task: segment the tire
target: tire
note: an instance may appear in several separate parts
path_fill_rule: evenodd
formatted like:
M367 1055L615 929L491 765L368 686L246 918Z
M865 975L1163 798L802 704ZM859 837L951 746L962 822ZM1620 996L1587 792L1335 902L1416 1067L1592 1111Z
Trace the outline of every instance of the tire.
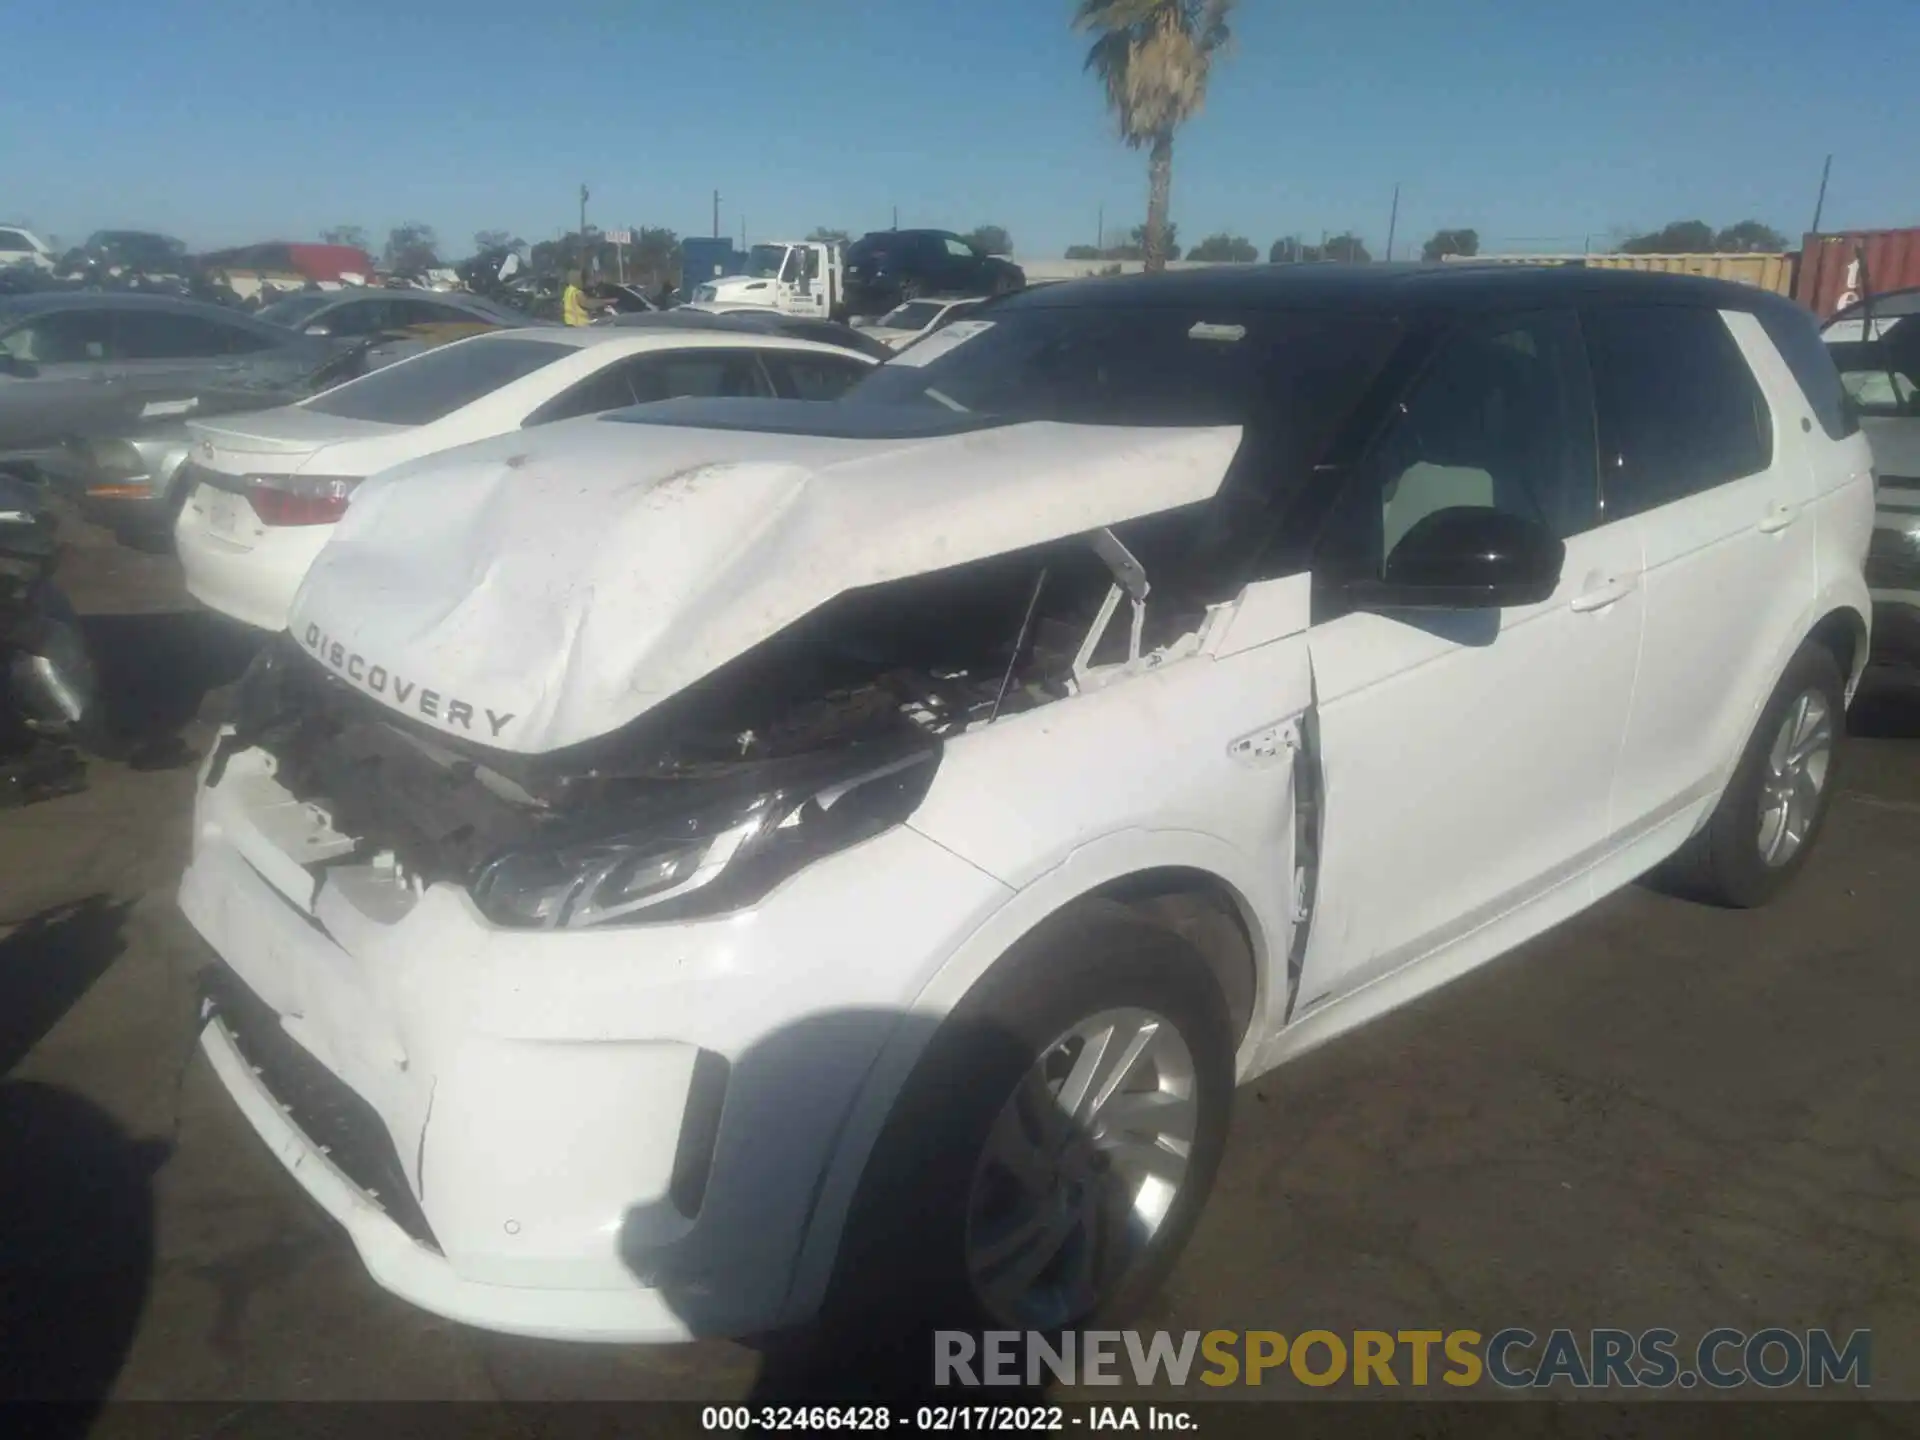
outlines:
M1825 647L1809 641L1795 654L1768 700L1710 820L1658 873L1658 878L1684 897L1732 908L1756 908L1783 892L1804 864L1817 839L1829 807L1845 735L1844 682L1833 654ZM1817 717L1801 712L1802 703L1825 708L1823 762L1789 767L1788 784L1799 798L1793 812L1781 815L1777 826L1762 813L1774 811L1780 759L1790 755L1786 740L1799 732L1804 750L1818 742L1809 726Z
M931 1353L911 1340L935 1329L1021 1328L1052 1331L1088 1323L1121 1323L1149 1298L1175 1262L1205 1204L1224 1146L1234 1084L1235 1037L1224 999L1201 954L1183 938L1116 903L1088 901L1051 918L1019 943L943 1022L908 1081L870 1157L843 1232L824 1328L858 1346L863 1336L923 1357ZM1048 1182L1027 1190L1009 1186L1010 1172L988 1159L989 1139L1012 1132L1016 1088L1054 1121L1058 1116L1035 1065L1063 1037L1096 1017L1123 1017L1110 1033L1124 1037L1142 1012L1160 1023L1150 1054L1166 1061L1132 1068L1138 1080L1153 1073L1162 1094L1190 1096L1187 1165L1151 1236L1105 1281L1072 1297L1065 1286L1034 1285L1031 1308L1009 1308L1005 1301L1021 1287L1008 1284L991 1300L970 1266L994 1242L989 1230L1023 1232L1018 1216L1056 1213L1014 1202L1017 1197L1070 1195L1074 1186L1110 1198L1119 1217L1143 1154L1164 1165L1166 1153L1069 1126L1067 1154ZM1082 1227L1055 1250L1063 1273L1069 1256L1087 1254ZM1002 1281L1039 1247L1022 1247L992 1278ZM1164 1113L1143 1097L1133 1101L1132 1116ZM1125 1100L1114 1098L1103 1113L1117 1127ZM1067 1047L1062 1068L1091 1051ZM1075 1213L1083 1218L1098 1211L1091 1200Z
M925 287L922 282L916 279L908 279L901 284L899 291L899 299L897 303L901 304L922 298L925 293Z

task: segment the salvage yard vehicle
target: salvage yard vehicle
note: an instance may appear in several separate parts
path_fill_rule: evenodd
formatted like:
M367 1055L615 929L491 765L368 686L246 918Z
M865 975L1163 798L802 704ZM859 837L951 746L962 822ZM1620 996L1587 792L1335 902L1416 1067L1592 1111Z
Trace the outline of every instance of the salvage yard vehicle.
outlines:
M773 242L753 245L748 252L744 273L713 278L693 287L690 298L693 303L764 308L784 314L839 320L846 314L842 249L836 242Z
M280 299L258 311L258 319L314 336L347 341L423 327L457 327L465 333L476 334L490 329L524 327L531 323L528 317L477 296L421 290L359 289L306 291Z
M1017 291L1026 285L1025 273L1012 260L988 255L971 240L946 230L892 230L869 233L846 247L844 269L844 308L848 315L881 315L910 300L936 295L989 297Z
M582 1340L652 1341L856 1320L1035 1329L1124 1322L1179 1255L1220 1163L1234 1086L1484 963L1657 866L1699 897L1751 907L1788 885L1817 839L1869 633L1870 457L1808 314L1751 286L1635 272L1371 266L1277 267L1066 283L1007 297L878 366L838 404L678 400L483 443L368 482L246 679L202 779L181 907L212 949L201 1045L240 1110L389 1290L440 1315L504 1332Z
M295 404L187 424L193 448L180 473L186 496L174 534L189 594L212 609L269 632L285 628L289 603L363 480L389 467L474 441L626 406L687 395L835 397L871 366L869 358L807 341L685 327L647 329L548 327L499 331L449 342Z
M863 328L864 333L883 342L893 349L899 349L977 310L984 301L978 298L943 299L929 298L908 301Z
M100 414L89 425L87 434L68 437L56 459L47 466L90 521L111 531L119 542L139 550L172 552L177 521L191 486L184 481L193 440L189 427L191 420L283 407L324 391L379 366L381 348L371 338L327 358L307 374L284 388L231 389L211 386L160 404L131 399L118 415Z
M1856 308L1825 327L1823 334L1873 453L1877 478L1877 517L1866 569L1874 607L1874 643L1871 663L1873 678L1910 686L1920 680L1920 292L1908 291L1890 297L1871 299L1869 315ZM1875 339L1862 339L1870 328Z
M81 750L100 736L102 723L96 673L73 609L52 579L58 552L56 522L40 487L0 472L0 809L33 802L85 788L85 763Z
M91 433L102 423L117 423L130 407L155 415L182 413L193 395L211 388L235 390L284 388L310 372L329 355L324 343L224 308L176 298L118 293L50 292L0 298L0 463L37 469L58 462L63 441Z
M0 270L13 265L45 272L54 269L56 262L49 248L35 233L21 226L0 225Z

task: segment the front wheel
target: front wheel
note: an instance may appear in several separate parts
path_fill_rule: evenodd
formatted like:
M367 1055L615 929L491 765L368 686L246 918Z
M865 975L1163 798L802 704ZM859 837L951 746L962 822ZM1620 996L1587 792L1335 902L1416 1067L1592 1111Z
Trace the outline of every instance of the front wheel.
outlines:
M1728 907L1749 908L1763 904L1785 889L1807 859L1830 805L1834 776L1845 735L1845 690L1838 664L1829 649L1810 641L1796 653L1766 704L1711 819L1664 868L1660 876L1685 896Z
M1185 939L1117 904L1089 902L1055 916L1022 941L941 1025L902 1094L875 1148L846 1224L828 1317L894 1336L925 1328L1061 1330L1091 1321L1121 1322L1152 1294L1178 1257L1205 1203L1223 1150L1234 1084L1234 1036L1225 1001L1202 956Z

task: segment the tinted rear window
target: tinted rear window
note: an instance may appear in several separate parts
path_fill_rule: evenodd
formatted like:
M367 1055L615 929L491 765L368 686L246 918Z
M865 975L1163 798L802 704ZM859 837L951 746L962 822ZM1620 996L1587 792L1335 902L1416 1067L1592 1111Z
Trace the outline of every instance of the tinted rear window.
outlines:
M1716 309L1637 306L1593 310L1582 315L1593 375L1605 516L1611 522L1764 470L1772 459L1772 422L1763 397L1730 331Z
M576 351L573 346L527 338L482 336L438 347L341 386L305 403L310 410L345 418L397 425L423 425L437 420Z
M993 311L994 319L957 319L881 366L849 393L845 404L907 405L1003 419L1146 426L1243 424L1255 418L1271 419L1284 429L1316 428L1342 418L1389 353L1401 332L1393 320L1329 312L1248 311L1185 307L1035 307Z
M1770 305L1761 307L1755 314L1794 375L1808 403L1828 436L1837 440L1858 432L1858 423L1844 391L1835 363L1810 313Z

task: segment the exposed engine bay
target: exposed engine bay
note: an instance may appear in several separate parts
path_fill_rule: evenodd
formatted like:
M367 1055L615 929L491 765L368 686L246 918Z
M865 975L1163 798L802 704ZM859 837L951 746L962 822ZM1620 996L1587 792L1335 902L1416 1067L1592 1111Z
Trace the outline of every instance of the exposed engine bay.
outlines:
M1165 656L1153 651L1198 630L1206 604L1150 589L1143 565L1114 531L1101 532L842 595L623 728L580 745L532 756L489 748L398 715L328 671L288 635L264 652L240 689L232 732L215 755L208 783L216 785L229 757L256 745L273 758L277 780L294 798L317 806L356 848L328 863L361 863L382 855L412 883L473 883L491 862L510 852L590 844L603 836L674 827L772 789L797 795L868 760L881 769L919 756L934 762L946 738L1067 697ZM1127 527L1135 544L1153 546L1154 534ZM1179 511L1144 522L1155 533ZM922 793L935 767L925 764Z

